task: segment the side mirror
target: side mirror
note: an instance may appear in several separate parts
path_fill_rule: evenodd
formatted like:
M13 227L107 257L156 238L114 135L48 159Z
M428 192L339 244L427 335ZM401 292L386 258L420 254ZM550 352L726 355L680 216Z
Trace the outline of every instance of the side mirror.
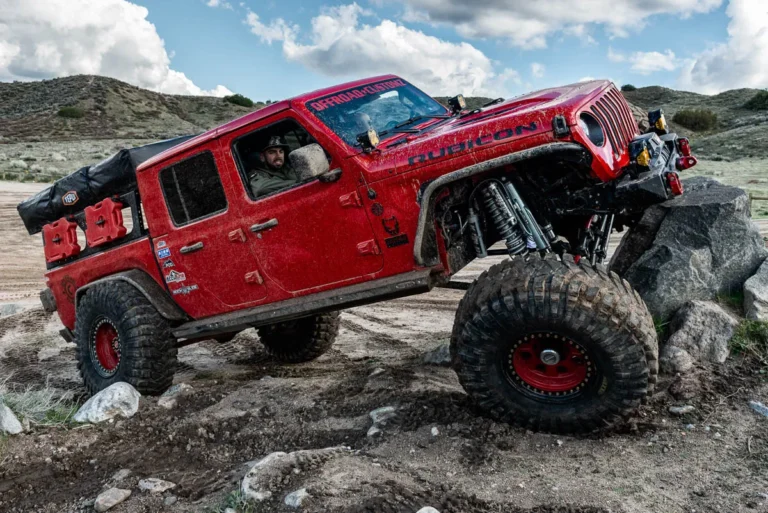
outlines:
M329 163L325 153L321 146L315 142L292 151L288 156L299 181L303 181L315 178L328 173L330 169Z

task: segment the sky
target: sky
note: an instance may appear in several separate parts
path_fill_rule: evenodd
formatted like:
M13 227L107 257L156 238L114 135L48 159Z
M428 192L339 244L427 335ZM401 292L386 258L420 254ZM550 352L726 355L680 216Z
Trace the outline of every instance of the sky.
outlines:
M432 95L507 96L598 77L636 86L657 85L709 94L740 87L768 88L768 0L486 0L482 3L468 0L135 0L0 0L0 81L28 81L79 74L98 74L120 79L135 85L164 93L224 96L236 92L257 100L276 100L350 80L388 73L398 74Z

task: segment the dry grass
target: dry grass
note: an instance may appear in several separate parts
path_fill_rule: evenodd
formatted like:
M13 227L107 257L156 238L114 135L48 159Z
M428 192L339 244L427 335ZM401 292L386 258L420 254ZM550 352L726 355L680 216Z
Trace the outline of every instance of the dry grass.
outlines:
M27 420L30 424L48 426L60 426L68 423L77 411L78 406L68 396L63 395L47 383L41 388L29 386L19 389L13 389L7 386L11 375L0 381L0 400L12 410L20 420Z

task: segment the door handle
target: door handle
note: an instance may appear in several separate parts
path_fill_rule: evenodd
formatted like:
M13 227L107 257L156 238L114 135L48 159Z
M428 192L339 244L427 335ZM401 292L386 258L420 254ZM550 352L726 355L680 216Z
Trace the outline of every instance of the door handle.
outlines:
M274 218L262 223L258 223L251 226L250 229L254 233L262 231L267 229L272 228L278 225L278 219Z
M203 242L198 242L188 246L184 246L180 249L180 253L185 254L191 253L203 249L204 245Z

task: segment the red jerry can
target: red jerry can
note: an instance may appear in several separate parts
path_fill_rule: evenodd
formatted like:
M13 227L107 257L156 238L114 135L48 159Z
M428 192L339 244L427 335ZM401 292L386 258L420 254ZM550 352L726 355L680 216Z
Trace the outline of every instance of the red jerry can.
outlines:
M76 223L69 221L65 218L61 218L55 222L45 225L42 230L44 242L44 251L47 263L50 263L74 256L78 255L81 249L77 241Z
M87 207L84 209L86 224L86 239L89 247L94 247L105 244L122 237L126 235L127 230L123 223L122 211L123 205L108 198L92 206Z

